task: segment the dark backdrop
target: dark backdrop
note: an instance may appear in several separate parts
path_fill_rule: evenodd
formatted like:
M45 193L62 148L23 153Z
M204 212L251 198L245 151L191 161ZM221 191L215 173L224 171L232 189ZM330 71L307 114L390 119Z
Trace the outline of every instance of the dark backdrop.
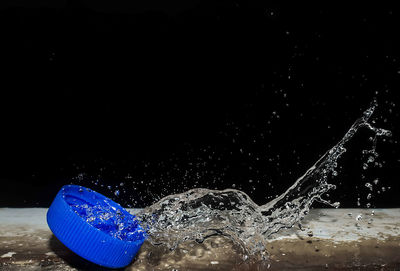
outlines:
M286 5L265 1L34 1L20 1L0 2L1 81L0 86L0 206L48 206L61 186L70 183L83 184L112 197L125 205L145 206L165 195L196 187L219 189L234 187L249 193L256 202L264 203L283 191L308 169L327 149L335 144L376 96L379 104L375 117L376 126L393 130L393 138L378 143L379 165L374 169L362 170L363 161L362 150L370 146L369 133L364 131L353 140L340 164L340 174L334 181L339 187L330 197L341 202L343 207L365 207L368 202L374 207L399 207L398 192L399 146L397 141L399 117L400 44L398 40L399 10L391 7L361 5L354 7L340 5L322 6ZM366 182L373 182L373 199L367 200Z

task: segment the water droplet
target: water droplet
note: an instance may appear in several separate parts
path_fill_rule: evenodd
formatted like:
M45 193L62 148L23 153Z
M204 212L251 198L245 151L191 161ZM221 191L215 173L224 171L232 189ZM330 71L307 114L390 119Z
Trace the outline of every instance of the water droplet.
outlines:
M373 190L373 188L372 184L371 184L367 182L366 184L365 182L365 187L369 188L370 192L371 191Z

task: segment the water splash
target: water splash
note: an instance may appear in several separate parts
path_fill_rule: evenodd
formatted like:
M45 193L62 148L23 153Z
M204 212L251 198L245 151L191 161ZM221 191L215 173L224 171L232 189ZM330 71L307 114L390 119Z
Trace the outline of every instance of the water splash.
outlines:
M138 226L139 222L137 220L134 216L123 213L107 203L107 201L104 201L103 204L92 205L84 203L74 203L70 204L75 213L82 217L88 223L94 227L106 233L111 236L120 240L129 241L136 241L145 239L145 232Z
M366 128L374 133L373 147L370 153L375 156L376 139L381 136L390 136L390 131L374 127L368 122L376 107L374 102L363 114L361 118L357 119L339 142L327 152L302 176L285 192L270 202L260 206L253 202L249 196L241 191L233 189L220 190L198 189L193 189L180 194L170 195L143 210L138 216L148 230L150 242L155 245L163 244L174 250L182 241L195 240L202 243L207 237L215 235L225 235L241 246L247 254L252 255L259 253L265 258L268 237L282 229L292 227L306 216L313 202L318 201L338 208L339 203L332 203L322 198L322 195L337 187L333 184L328 183L329 177L336 176L337 161L346 151L345 145L350 141L360 128Z

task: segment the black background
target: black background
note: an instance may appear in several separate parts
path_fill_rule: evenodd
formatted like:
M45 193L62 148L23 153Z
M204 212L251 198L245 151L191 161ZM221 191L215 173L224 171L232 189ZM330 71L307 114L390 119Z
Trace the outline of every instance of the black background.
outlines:
M340 175L334 181L339 187L330 197L335 201L340 201L343 207L357 207L357 197L364 208L368 202L374 207L400 207L400 202L397 198L400 162L398 141L400 57L399 37L399 10L391 7L361 5L354 7L340 5L322 6L286 5L265 1L34 1L2 1L0 5L1 78L0 87L0 206L48 206L62 185L72 183L88 186L113 198L126 205L143 207L166 195L196 187L219 189L234 187L249 193L257 203L264 203L283 191L308 169L329 147L333 146L376 96L379 104L375 117L376 126L392 130L393 138L378 143L379 160L383 166L370 170L362 170L362 150L370 147L369 133L364 131L355 137L341 163ZM369 190L363 185L379 177L371 200L366 199Z

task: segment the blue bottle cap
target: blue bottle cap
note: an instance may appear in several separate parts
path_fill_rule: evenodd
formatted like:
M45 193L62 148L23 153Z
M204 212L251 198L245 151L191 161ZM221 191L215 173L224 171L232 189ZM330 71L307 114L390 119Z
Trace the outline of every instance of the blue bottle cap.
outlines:
M110 199L90 189L81 186L73 185L66 185L61 188L47 212L47 222L51 230L58 239L66 246L80 256L92 262L105 267L114 268L120 268L130 264L146 238L146 233L132 214Z

